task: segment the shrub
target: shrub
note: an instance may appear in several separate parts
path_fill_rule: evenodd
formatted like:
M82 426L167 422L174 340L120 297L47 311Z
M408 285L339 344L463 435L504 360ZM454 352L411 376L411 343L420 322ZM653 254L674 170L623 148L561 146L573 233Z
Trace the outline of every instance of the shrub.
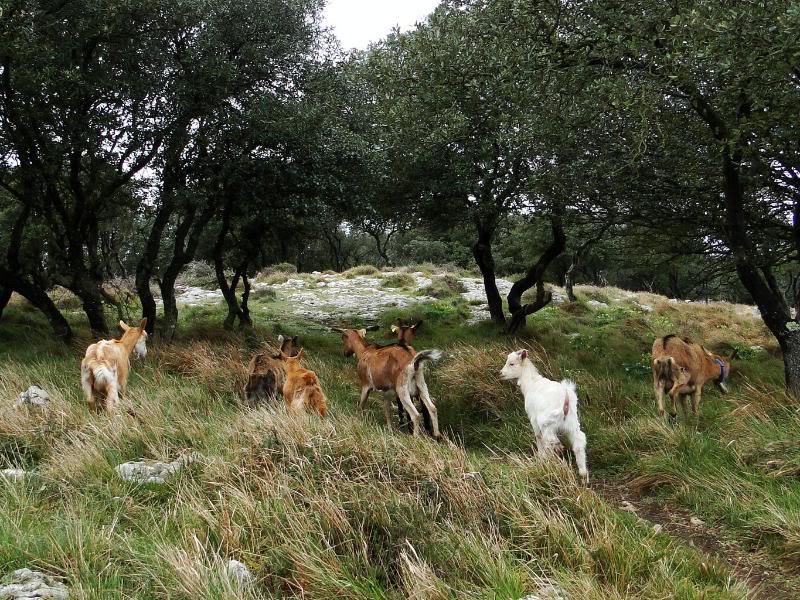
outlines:
M417 322L421 320L432 323L449 324L461 323L469 317L471 313L466 302L460 299L452 301L445 301L439 300L432 302L425 302L414 304L405 308L390 310L384 313L381 318L386 327L390 326L398 317L407 322Z
M217 289L218 284L214 267L209 263L205 261L192 261L185 266L177 280L178 284L207 289Z
M408 288L416 286L416 279L411 275L404 273L395 273L383 279L380 287L387 288Z
M272 301L276 299L276 293L273 289L266 287L258 287L251 290L250 296L250 300L265 301Z
M271 265L263 269L259 272L258 277L264 277L275 274L283 274L287 275L297 273L297 268L293 263L284 262L273 265Z
M381 272L375 266L371 265L360 265L347 270L342 273L346 278L352 278L358 276L377 275Z
M282 284L287 282L289 278L287 274L278 272L279 273L273 273L265 276L263 281L269 285L275 285Z
M76 311L82 309L82 302L80 298L65 288L57 286L50 290L48 294L51 298L58 309L64 311Z
M450 274L446 274L442 276L434 278L431 284L422 290L425 295L440 299L450 298L458 296L466 291L465 287L458 278Z

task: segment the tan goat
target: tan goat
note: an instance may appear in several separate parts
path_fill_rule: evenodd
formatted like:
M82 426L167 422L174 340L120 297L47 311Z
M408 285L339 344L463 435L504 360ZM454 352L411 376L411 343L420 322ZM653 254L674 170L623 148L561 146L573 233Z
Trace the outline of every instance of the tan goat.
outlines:
M130 355L133 351L142 358L146 356L146 342L148 335L144 329L148 319L142 319L138 327L130 327L123 321L118 322L124 333L119 340L101 340L89 346L81 363L81 382L87 404L94 410L98 410L102 407L98 403L104 399L104 408L110 413L115 413L120 396L125 394L130 367Z
M283 396L289 410L298 413L309 411L317 412L323 418L327 413L327 400L317 376L313 371L303 368L300 363L303 353L302 347L295 356L282 355L282 359L285 365L286 373L286 379L283 385Z
M245 388L245 399L250 406L255 406L264 401L273 402L282 391L285 380L285 364L282 360L282 354L292 357L297 354L297 347L298 336L288 337L281 335L277 338L281 350L265 350L256 354L252 357L248 367L248 381Z
M424 362L438 360L441 356L441 351L434 349L415 353L413 349L401 344L380 347L365 341L366 330L357 330L345 329L340 330L344 346L345 356L357 356L357 370L361 385L361 395L358 403L359 409L363 407L372 389L384 392L392 391L399 399L411 419L413 435L419 435L419 426L420 414L412 402L412 396L419 395L430 415L433 437L440 438L436 408L430 397L425 380L422 366ZM384 414L387 426L391 426L391 399L384 394Z
M698 417L702 388L711 379L723 393L727 393L726 381L731 371L730 361L737 355L735 351L729 359L710 352L700 345L672 334L655 340L652 349L652 367L654 391L658 410L661 417L665 414L663 396L665 392L669 394L672 405L671 418L677 414L677 401L680 400L682 411L687 415L686 396L692 395L692 413Z

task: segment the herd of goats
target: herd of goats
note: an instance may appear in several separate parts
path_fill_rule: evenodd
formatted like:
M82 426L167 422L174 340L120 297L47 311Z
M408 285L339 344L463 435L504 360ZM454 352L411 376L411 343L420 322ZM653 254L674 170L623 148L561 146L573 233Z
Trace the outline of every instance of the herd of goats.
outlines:
M436 406L430 396L424 377L424 363L439 360L443 352L433 349L416 352L412 344L420 324L406 325L399 321L391 327L398 340L394 343L382 346L366 341L366 330L335 329L341 334L345 356L356 356L361 392L358 407L362 409L372 390L383 392L383 408L387 426L392 427L392 398L396 401L400 425L419 435L421 418L426 429L436 438L440 437ZM500 374L501 379L517 383L524 397L524 405L534 432L538 450L544 457L558 454L562 451L561 440L565 440L572 451L581 480L588 483L586 460L586 437L579 424L576 388L571 380L553 381L541 375L524 349L509 354ZM712 379L724 393L735 353L727 358L710 352L702 346L675 335L655 339L652 350L653 385L659 415L665 416L663 397L668 394L672 403L670 415L674 419L680 402L684 415L688 415L687 398L691 395L693 416L698 416L702 387ZM294 412L313 412L324 418L327 411L327 400L317 374L301 365L305 351L298 345L298 338L281 336L277 337L281 349L259 352L251 359L245 394L248 402L253 405L263 401L274 401L281 393L288 409ZM81 381L86 400L90 408L114 413L118 410L119 398L124 395L130 368L130 354L145 357L147 336L145 318L136 328L119 321L124 335L118 340L102 340L90 345L81 364Z

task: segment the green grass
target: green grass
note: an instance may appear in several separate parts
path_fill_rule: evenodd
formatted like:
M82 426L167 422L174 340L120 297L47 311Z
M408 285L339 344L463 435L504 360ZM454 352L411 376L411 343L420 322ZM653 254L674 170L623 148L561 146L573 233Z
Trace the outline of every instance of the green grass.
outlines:
M386 312L377 341L396 317L425 321L414 347L442 347L447 357L427 375L448 442L416 439L383 426L379 399L372 398L364 415L354 408L358 392L353 360L342 355L338 336L319 325L283 320L280 304L264 299L256 333L262 339L281 333L298 334L329 396L330 419L289 417L282 409L245 409L238 400L253 342L218 327L225 313L222 305L182 308L180 336L172 345L153 344L147 360L134 363L128 392L138 418L92 415L83 407L77 367L89 338L78 314L70 315L80 336L71 348L51 340L40 315L15 302L0 321L0 468L23 467L33 472L23 484L0 483L0 575L28 565L62 577L75 598L519 598L550 582L564 588L571 598L746 598L747 591L725 565L608 503L593 490L579 487L568 465L537 461L518 390L497 378L508 351L527 346L546 375L577 380L593 480L628 485L665 503L689 509L745 547L769 553L777 563L791 569L800 565L800 403L781 392L781 362L765 328L728 307L658 303L652 314L625 303L597 312L582 305L548 307L530 318L528 331L517 339L500 336L489 322L467 326L468 306L458 297ZM729 397L706 389L699 423L663 424L654 414L647 355L654 336L668 324L677 332L701 337L714 349L762 347L737 362ZM119 480L114 465L142 458L170 459L191 448L204 457L163 486L136 486ZM11 409L15 396L33 383L48 389L54 401L47 414ZM246 563L258 579L253 589L236 590L220 571L230 557Z

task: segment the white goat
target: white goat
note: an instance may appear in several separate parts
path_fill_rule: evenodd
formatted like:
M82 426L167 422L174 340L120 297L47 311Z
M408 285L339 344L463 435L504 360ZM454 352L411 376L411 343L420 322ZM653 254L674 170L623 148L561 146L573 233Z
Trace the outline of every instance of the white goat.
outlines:
M505 365L500 373L502 380L515 381L523 393L526 411L534 431L539 452L545 455L552 453L561 447L559 433L565 438L574 453L579 474L584 483L588 483L589 476L586 464L586 436L580 427L577 408L577 397L575 385L572 381L566 380L556 382L543 377L528 358L527 350L521 350L509 354Z

